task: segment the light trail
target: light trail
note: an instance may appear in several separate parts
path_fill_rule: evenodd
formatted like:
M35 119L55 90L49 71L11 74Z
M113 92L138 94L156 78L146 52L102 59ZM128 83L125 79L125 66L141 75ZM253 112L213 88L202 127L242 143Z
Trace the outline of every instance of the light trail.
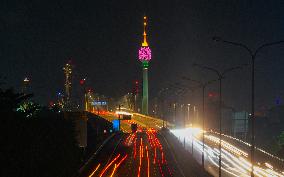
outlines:
M251 164L248 158L248 153L241 149L226 141L222 140L221 144L222 146L222 171L227 173L233 176L240 176L249 177L251 170ZM215 167L219 167L218 163L219 159L219 149L215 148L219 146L219 137L212 135L205 135L204 154L207 158L206 157L207 161L214 165ZM202 130L198 132L197 129L191 128L184 129L172 130L171 131L176 137L180 137L180 142L185 138L189 142L194 141L194 146L195 150L199 151L201 155L203 150L202 147L202 142L198 138L202 132ZM259 163L254 166L254 172L255 176L260 177L268 177L272 176L279 177L283 177L284 172L273 168L272 164L265 162L263 163ZM194 136L192 137L192 133Z
M147 177L150 177L150 162L148 150L148 148L146 145L146 150L147 164Z
M101 164L98 164L94 171L87 177L92 177L99 168Z
M115 166L112 172L110 177L114 177L112 176L116 173L115 172L123 162L124 160L125 162L125 158L126 159L128 155L126 154L119 162L118 164L115 164Z
M140 177L142 162L142 149L143 151L142 146L142 137L140 140L139 153L139 164L137 177Z
M127 153L119 162L117 166L117 169L121 164L121 162L122 164L124 160L125 161L128 156Z
M113 177L115 171L116 171L117 166L116 163L110 177Z
M120 157L120 154L118 154L108 165L104 168L100 175L100 177L104 176L103 175L110 166Z
M262 149L257 147L255 147L256 149L257 150L269 156L278 160L282 162L284 162L284 159L278 157L270 153L269 153ZM232 139L239 142L240 143L241 143L247 146L251 147L251 144L248 143L244 141L234 137L228 135L222 134L221 135L230 139ZM211 130L210 132L213 133L220 135L219 134L218 132L215 132Z
M133 156L134 160L136 158L137 150L136 151L137 145L137 139L136 137L134 141L133 152L134 150L133 154L134 158Z

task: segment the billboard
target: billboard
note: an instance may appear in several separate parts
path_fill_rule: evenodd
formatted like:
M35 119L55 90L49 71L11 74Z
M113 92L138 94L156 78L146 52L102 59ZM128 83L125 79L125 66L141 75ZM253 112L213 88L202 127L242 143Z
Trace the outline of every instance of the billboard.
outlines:
M107 102L105 101L93 101L91 104L91 105L96 106L102 106L107 105Z
M244 138L245 138L248 132L249 116L248 112L243 111L241 112L235 112L233 118L233 133L235 137Z

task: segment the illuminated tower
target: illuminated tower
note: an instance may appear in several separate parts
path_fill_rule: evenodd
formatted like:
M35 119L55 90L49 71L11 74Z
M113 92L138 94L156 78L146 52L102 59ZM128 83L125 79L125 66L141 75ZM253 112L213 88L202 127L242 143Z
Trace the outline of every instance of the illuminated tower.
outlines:
M65 99L65 104L67 107L67 109L70 108L71 104L70 97L71 99L71 94L72 78L72 65L68 63L63 67L63 68L65 75L65 95L66 101Z
M139 55L139 59L142 63L143 75L143 81L142 106L142 114L148 115L148 74L149 62L151 59L151 51L149 46L147 42L146 25L147 27L147 18L148 17L144 16L144 20L143 27L144 25L143 40L142 45L139 50L138 55Z

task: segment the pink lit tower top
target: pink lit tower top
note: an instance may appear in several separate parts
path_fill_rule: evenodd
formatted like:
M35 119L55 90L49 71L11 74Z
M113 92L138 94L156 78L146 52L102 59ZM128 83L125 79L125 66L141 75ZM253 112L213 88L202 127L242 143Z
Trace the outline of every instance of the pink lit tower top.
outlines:
M144 16L144 21L143 25L144 29L143 34L143 41L138 53L138 60L142 62L143 76L143 89L142 108L142 114L148 115L148 72L149 62L151 59L151 50L148 44L147 39L146 27L147 25L147 18L148 17Z

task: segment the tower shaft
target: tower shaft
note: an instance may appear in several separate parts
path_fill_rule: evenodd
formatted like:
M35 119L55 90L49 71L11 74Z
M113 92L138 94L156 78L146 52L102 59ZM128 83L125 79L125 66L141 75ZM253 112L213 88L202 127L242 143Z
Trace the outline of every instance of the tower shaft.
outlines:
M143 91L142 106L142 114L147 115L148 115L148 69L147 67L143 67Z

